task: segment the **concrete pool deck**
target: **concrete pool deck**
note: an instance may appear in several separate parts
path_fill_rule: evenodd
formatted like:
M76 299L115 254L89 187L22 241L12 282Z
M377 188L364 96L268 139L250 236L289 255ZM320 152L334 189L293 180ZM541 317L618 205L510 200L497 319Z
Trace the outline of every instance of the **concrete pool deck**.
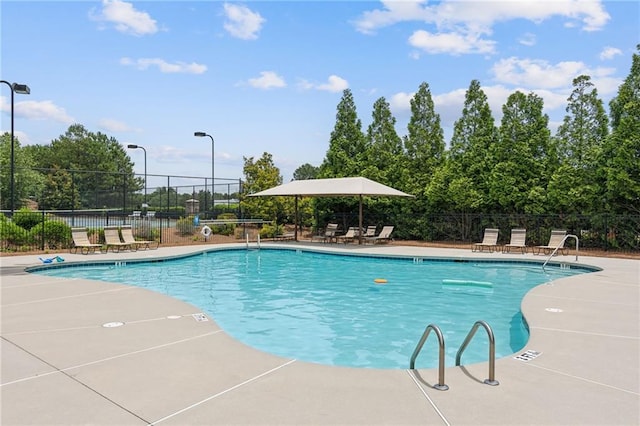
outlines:
M200 319L198 308L170 297L137 287L79 279L64 279L24 273L24 267L41 265L37 255L0 257L1 289L1 344L0 424L5 425L130 425L161 424L172 425L213 424L366 425L380 424L493 425L640 425L640 261L580 256L578 263L599 267L602 271L560 279L530 290L521 307L532 331L527 347L512 356L496 360L497 387L481 383L488 377L488 363L447 368L445 378L449 391L434 390L438 377L437 369L420 369L420 357L437 357L436 337L430 336L413 370L384 370L332 367L278 357L252 349L228 336L211 318ZM298 243L312 249L410 256L533 260L544 261L546 257L528 254L474 253L468 250L383 245L363 246ZM165 247L149 251L83 255L63 254L64 262L140 259L167 257L214 249L222 246ZM540 355L527 361L514 357L530 349ZM552 259L572 264L575 254ZM263 243L263 245L292 247L295 243ZM125 323L119 327L103 327L112 322Z

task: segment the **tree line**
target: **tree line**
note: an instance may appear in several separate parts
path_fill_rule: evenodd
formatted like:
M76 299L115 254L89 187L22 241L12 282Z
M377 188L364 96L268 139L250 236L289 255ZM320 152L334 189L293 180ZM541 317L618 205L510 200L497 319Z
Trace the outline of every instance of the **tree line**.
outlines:
M502 107L502 118L497 124L479 80L472 80L467 90L460 118L455 121L452 137L447 146L428 83L423 82L411 100L411 115L405 136L397 135L395 118L386 99L382 97L374 102L371 124L364 130L350 89L345 90L337 107L336 119L325 158L319 166L304 164L294 172L294 179L364 176L416 196L413 200L367 199L367 211L373 216L385 214L390 221L412 216L414 224L425 214L443 213L560 214L564 215L597 214L640 215L640 54L634 53L630 72L609 104L608 114L589 75L580 75L573 80L573 89L567 100L566 115L554 135L549 129L549 117L543 113L544 100L534 93L513 92ZM281 183L282 179L269 154L265 152L261 159L245 158L244 172L247 192L256 192ZM307 221L336 212L356 211L357 201L346 199L315 199L302 210ZM244 204L248 211L282 220L290 220L288 201L275 199L270 201L249 199Z

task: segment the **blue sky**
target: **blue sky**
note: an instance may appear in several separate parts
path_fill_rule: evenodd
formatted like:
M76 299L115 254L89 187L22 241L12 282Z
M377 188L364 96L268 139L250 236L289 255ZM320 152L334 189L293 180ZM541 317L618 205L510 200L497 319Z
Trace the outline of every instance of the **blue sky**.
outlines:
M410 112L409 100L422 82L428 83L448 141L454 121L460 116L466 90L473 79L479 80L488 97L498 125L505 100L513 91L534 92L543 97L553 133L563 117L574 77L589 74L606 106L629 71L640 36L640 3L636 1L559 0L547 1L256 1L240 2L208 1L4 1L0 3L1 43L1 79L30 85L31 95L15 95L15 131L22 144L46 144L63 134L72 123L83 124L89 131L106 133L124 145L137 144L146 148L148 174L211 176L211 139L193 137L194 131L204 131L215 137L215 178L243 178L243 157L259 158L264 151L271 153L286 182L297 167L305 163L319 165L326 154L338 104L345 88L352 90L364 131L369 124L374 102L382 96L390 103L399 135L405 135ZM10 131L10 92L6 85L1 86L2 131ZM130 150L136 173L144 172L143 151Z

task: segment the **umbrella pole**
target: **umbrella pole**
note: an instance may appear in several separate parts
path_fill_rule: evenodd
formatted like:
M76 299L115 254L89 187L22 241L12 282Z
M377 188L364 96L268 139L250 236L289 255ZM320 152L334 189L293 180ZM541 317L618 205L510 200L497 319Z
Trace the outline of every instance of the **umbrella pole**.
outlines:
M359 233L358 231L359 237L359 242L360 246L362 244L363 216L363 197L360 193L359 198Z

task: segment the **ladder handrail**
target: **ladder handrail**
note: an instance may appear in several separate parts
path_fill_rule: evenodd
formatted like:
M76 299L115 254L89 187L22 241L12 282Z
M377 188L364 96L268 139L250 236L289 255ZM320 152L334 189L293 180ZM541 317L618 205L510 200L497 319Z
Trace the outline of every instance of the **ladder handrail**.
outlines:
M439 365L438 369L439 373L438 378L438 382L433 388L444 391L450 388L444 383L445 355L445 344L443 335L439 327L433 324L429 324L426 328L413 353L410 360L410 369L415 369L415 361L430 333L433 329L438 339L439 347Z
M475 334L480 325L486 330L489 340L489 378L484 380L484 383L493 386L499 385L499 382L495 378L495 341L494 334L488 323L482 320L480 320L475 322L473 326L456 354L456 366L460 366L460 362L462 354Z
M574 238L576 241L576 256L575 260L578 261L579 249L579 240L577 236L572 234L566 234L556 248L553 251L546 260L542 266L543 270L549 261L557 252L560 248L564 246L565 241L570 237Z

